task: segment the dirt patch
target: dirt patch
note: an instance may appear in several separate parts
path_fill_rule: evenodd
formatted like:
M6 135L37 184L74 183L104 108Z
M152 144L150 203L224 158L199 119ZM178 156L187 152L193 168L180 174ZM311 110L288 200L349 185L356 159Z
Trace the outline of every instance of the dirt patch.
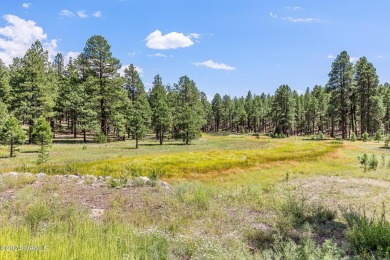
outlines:
M300 193L305 199L322 203L329 207L339 209L352 207L359 210L365 210L370 215L382 210L382 205L384 204L387 210L390 209L390 205L386 205L386 203L390 198L390 181L378 180L367 178L345 178L333 176L328 177L320 176L321 177L303 178L296 179L285 184L281 184L280 188L286 187L289 192Z

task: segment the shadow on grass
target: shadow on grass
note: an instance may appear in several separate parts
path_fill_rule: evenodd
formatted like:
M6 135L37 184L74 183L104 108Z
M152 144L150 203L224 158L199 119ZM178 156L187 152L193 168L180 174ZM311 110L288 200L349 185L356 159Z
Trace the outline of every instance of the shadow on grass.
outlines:
M58 144L86 144L97 143L92 140L86 140L86 142L85 142L82 140L63 139L55 139L54 138L53 143Z
M36 151L32 150L27 150L25 151L19 151L19 153L30 154L39 153L39 152L37 149Z
M337 141L341 141L343 140L338 140L331 138L317 139L306 138L302 138L301 140L306 141L327 141L332 140Z
M139 144L139 146L168 146L166 145L175 146L183 146L187 144L183 143L164 143L161 145L158 143L154 143L156 144Z

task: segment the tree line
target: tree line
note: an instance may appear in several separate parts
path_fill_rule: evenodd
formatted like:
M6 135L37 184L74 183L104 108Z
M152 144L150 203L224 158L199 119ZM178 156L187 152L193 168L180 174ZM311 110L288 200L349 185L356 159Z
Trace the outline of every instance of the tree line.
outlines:
M112 55L110 46L104 37L97 35L88 38L82 53L65 64L64 57L59 52L52 62L40 42L36 41L26 52L23 58L14 58L12 64L6 66L0 61L0 130L10 121L24 126L28 144L34 141L33 134L39 118L45 118L54 136L66 132L85 141L93 135L96 141L104 142L108 138L117 140L134 139L138 149L138 142L149 133L153 133L161 145L167 138L180 139L187 144L200 136L201 132L217 132L222 131L268 133L279 136L318 134L323 133L334 137L349 138L352 133L359 137L366 132L371 135L378 131L389 132L389 106L390 84L380 85L374 65L363 56L354 65L345 51L341 52L333 62L329 75L329 80L326 86L315 86L304 93L293 92L288 85L281 85L273 95L268 94L254 95L249 91L245 97L220 96L217 92L210 102L204 92L200 92L193 80L186 76L181 77L174 85L164 85L161 76L156 75L151 89L147 91L135 67L130 64L124 71L124 75L118 74L122 63Z

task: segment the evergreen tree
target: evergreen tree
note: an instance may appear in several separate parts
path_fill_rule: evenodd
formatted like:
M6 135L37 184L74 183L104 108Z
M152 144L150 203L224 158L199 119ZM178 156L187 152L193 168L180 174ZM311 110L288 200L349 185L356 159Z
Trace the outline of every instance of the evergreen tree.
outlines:
M1 59L0 60L0 102L2 102L6 105L9 106L11 101L12 96L11 95L11 88L9 84L9 77L10 77L8 68L5 66Z
M33 141L39 145L40 147L38 160L38 164L44 163L47 160L48 156L48 147L51 145L53 136L50 125L43 116L40 116L35 122L32 134Z
M11 93L13 100L10 107L17 117L29 125L29 141L31 144L31 133L34 120L42 115L49 118L54 116L54 107L58 92L56 88L55 80L53 78L53 71L50 69L47 51L44 50L40 42L36 41L26 53L22 59L14 59L13 63L11 66L11 73L10 84L12 88Z
M360 124L360 133L367 132L372 136L380 127L380 123L379 123L382 118L384 113L382 105L381 98L379 98L378 88L379 82L377 74L375 69L372 63L369 63L366 57L361 57L356 64L356 72L355 79L359 92Z
M111 47L103 37L99 35L95 35L87 40L82 57L84 58L91 76L95 78L97 83L96 87L99 100L99 105L100 127L102 132L106 135L108 135L109 126L108 121L113 118L109 118L109 111L115 104L118 95L123 85L115 81L119 76L117 72L121 66L120 61L112 56Z
M156 134L156 136L159 141L161 146L163 143L163 138L166 133L171 130L172 124L172 115L167 103L167 96L166 91L162 83L162 78L157 74L154 79L153 86L150 95L150 104L152 111L152 125Z
M220 95L220 94L216 93L211 103L212 113L213 113L215 130L217 133L220 129L220 126L222 118L222 99Z
M1 130L6 121L8 117L8 110L6 104L0 101L0 130Z
M190 80L187 76L182 76L179 80L178 84L175 86L177 90L178 94L178 103L179 107L178 116L178 127L182 138L184 142L188 145L193 140L200 137L200 132L201 128L205 122L204 117L204 113L201 101L200 100L200 95L194 81Z
M13 116L9 116L11 117L8 117L3 126L0 132L0 140L2 144L6 145L10 145L10 157L12 158L14 155L14 151L17 145L19 145L23 144L26 138L26 135L19 122L17 118Z
M213 111L210 103L207 98L207 96L204 92L200 92L200 99L204 113L204 124L202 128L203 133L204 132L207 132L211 130L213 128L214 122L215 121L214 118Z
M342 139L346 139L347 137L348 116L350 112L350 95L352 90L353 84L353 67L350 61L350 57L345 50L338 55L333 63L329 76L328 87L330 91L331 95L331 102L330 106L333 107L335 115L340 127Z
M294 102L291 90L288 85L281 85L276 91L272 106L273 114L273 120L275 125L275 129L274 134L284 134L288 137L294 125Z

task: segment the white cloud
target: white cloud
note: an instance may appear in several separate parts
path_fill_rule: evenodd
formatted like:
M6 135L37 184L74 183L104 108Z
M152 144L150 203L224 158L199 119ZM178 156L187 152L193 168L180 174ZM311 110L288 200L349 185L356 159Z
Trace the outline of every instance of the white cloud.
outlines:
M214 62L213 60L209 60L202 62L198 62L194 63L194 65L199 66L203 66L214 69L218 69L231 71L237 69L234 67L230 66L223 63Z
M130 52L126 55L133 57L135 56L136 52Z
M157 30L147 36L145 39L147 41L146 46L152 49L164 50L171 49L183 48L192 46L195 43L191 40L191 36L186 36L182 33L172 32L165 35L162 35L161 31Z
M12 63L13 58L18 57L23 57L28 48L37 40L41 40L43 47L47 49L50 55L55 55L57 46L57 40L53 39L49 41L47 35L41 27L37 26L35 22L30 20L26 20L22 19L17 16L8 14L2 17L8 24L4 27L0 27L0 58L6 65Z
M156 53L154 54L150 54L147 56L152 57L160 57L164 58L171 57L171 55L167 55L160 53Z
M336 57L334 55L330 54L326 57L329 59L335 59Z
M74 16L74 13L69 10L65 9L63 10L61 10L60 15L69 17Z
M203 36L202 35L198 33L192 33L187 36L191 38L199 39Z
M273 18L277 18L277 15L275 13L271 12L270 11L270 16Z
M316 18L299 18L289 17L285 17L282 19L292 23L307 23L320 22L320 20Z
M130 64L125 64L127 65L122 65L122 66L118 71L121 76L124 76L125 74L124 72L125 68L128 68ZM135 69L138 73L140 77L143 77L144 70L141 68L137 66L135 66Z
M77 52L71 51L67 53L64 58L65 64L68 64L71 57L73 61L80 55L80 52Z
M96 11L91 15L97 18L100 18L102 16L102 12L100 11Z
M31 3L22 3L22 7L26 9L28 9L31 5Z
M302 7L298 6L287 6L284 8L294 10L295 11L303 9Z
M381 55L379 55L378 54L377 58L381 59L385 57Z
M351 55L350 59L350 63L351 61L352 63L357 61L360 59L356 57L352 57Z
M88 16L86 12L87 11L81 10L79 11L77 11L77 15L81 18L87 18Z

